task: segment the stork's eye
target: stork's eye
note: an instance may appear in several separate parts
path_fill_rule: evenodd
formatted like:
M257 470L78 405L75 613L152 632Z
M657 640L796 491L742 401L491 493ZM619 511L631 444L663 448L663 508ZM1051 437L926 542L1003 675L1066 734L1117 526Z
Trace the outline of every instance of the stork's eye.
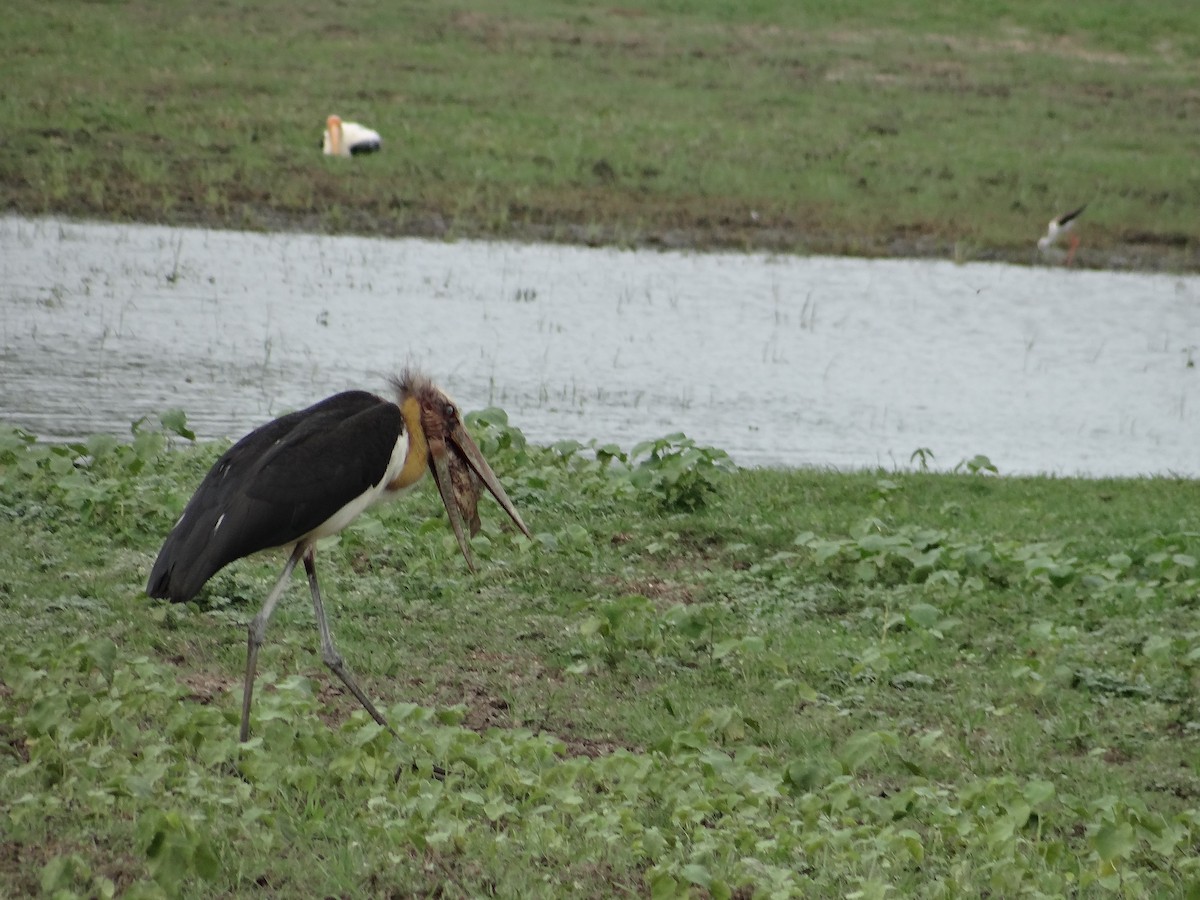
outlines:
M446 403L444 407L444 413L447 418L455 418L457 415L457 411L454 405L450 403Z

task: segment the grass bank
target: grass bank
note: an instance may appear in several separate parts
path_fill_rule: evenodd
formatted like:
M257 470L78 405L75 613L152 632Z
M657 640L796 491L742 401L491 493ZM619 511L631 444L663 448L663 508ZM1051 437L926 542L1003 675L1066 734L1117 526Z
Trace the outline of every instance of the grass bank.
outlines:
M6 7L5 54L0 63L0 207L12 211L228 227L542 239L635 245L1027 260L1050 215L1087 201L1082 265L1200 269L1195 227L1200 191L1194 124L1200 116L1200 6L1189 0L1136 4L1098 0L1077 8L1044 0L1014 0L997 9L970 2L791 4L658 3L632 8L534 0L510 2L312 4L271 0L242 7L222 2L12 2ZM385 152L370 159L326 160L317 150L324 116L333 110L376 127L384 134Z
M1200 885L1200 709L1197 704L1200 486L1167 479L1102 481L910 472L722 471L720 454L664 438L630 457L608 446L597 460L573 444L534 448L492 411L471 427L537 537L519 539L488 506L473 577L462 565L432 489L366 516L321 552L323 576L336 637L352 668L404 737L400 744L378 729L323 669L302 583L278 610L263 651L249 745L236 744L246 626L283 560L247 559L216 575L197 603L175 606L148 601L141 592L157 546L219 447L199 447L144 426L129 446L103 436L76 447L44 447L9 429L0 436L0 893L15 896L596 896L1192 896Z

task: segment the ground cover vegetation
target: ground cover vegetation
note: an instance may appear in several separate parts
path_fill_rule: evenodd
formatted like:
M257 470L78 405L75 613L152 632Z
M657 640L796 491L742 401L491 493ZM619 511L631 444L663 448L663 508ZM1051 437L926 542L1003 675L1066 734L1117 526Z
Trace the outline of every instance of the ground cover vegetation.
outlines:
M182 414L136 425L130 443L103 436L75 445L44 446L17 429L0 430L0 893L15 896L582 896L729 897L1194 896L1200 888L1200 708L1197 703L1200 488L1176 478L1105 480L995 477L984 455L950 473L911 471L732 470L723 454L675 434L635 447L528 444L495 408L471 416L470 427L536 536L528 542L489 507L474 546L480 574L466 571L432 489L370 513L321 549L320 563L335 635L352 668L403 737L392 740L323 669L304 585L296 583L267 633L248 745L236 743L246 625L277 574L283 556L265 554L219 572L196 602L176 607L144 598L145 575L161 540L221 445L192 446Z
M0 62L0 207L8 211L259 229L285 228L392 235L489 236L626 244L1028 261L1049 217L1087 201L1081 265L1198 268L1194 214L1200 202L1194 123L1200 115L1200 6L1189 0L1137 4L1107 0L1072 5L1036 0L893 3L664 2L628 7L541 0L441 3L155 2L14 2L5 7L5 52ZM324 159L318 150L324 117L333 111L382 131L385 151L368 159Z
M998 478L985 454L946 474L913 471L734 470L721 452L673 434L637 447L528 444L495 408L473 416L471 427L536 536L526 542L489 509L474 548L481 573L465 570L432 490L366 516L321 549L322 576L340 649L403 738L382 732L322 668L308 600L297 583L267 632L249 744L236 743L246 628L283 561L268 554L223 570L195 603L172 607L143 597L152 555L221 445L193 446L182 413L135 425L130 437L47 447L20 430L0 427L0 894L97 897L224 896L1200 896L1198 486L1183 479ZM563 3L53 3L9 3L0 68L0 209L225 227L1025 260L1051 213L1088 201L1083 264L1196 269L1199 6L1186 0L1157 3L677 4L625 8ZM319 157L320 123L334 110L384 132L385 152L350 162Z

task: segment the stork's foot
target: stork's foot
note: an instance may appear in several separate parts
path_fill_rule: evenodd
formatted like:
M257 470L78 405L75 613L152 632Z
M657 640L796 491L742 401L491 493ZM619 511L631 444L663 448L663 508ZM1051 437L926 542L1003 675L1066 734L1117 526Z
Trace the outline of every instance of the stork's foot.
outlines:
M407 767L402 766L397 769L393 779L394 783L399 783L406 773L420 773L420 768L415 761ZM447 771L439 765L433 763L431 773L431 777L438 781L445 782L447 775Z
M333 671L358 700L364 708L379 725L387 730L397 741L401 741L400 735L395 731L355 682L349 673L340 654L334 651L324 655L324 661L328 668ZM446 770L436 764L432 764L432 777L439 781L444 781L447 775ZM394 777L394 782L398 783L406 769L401 765ZM415 761L407 768L412 772L419 772L419 767Z
M386 729L395 738L399 740L399 736L371 701L359 687L348 671L340 654L334 652L324 654L324 661L326 665L343 683L354 695L363 707L379 725Z

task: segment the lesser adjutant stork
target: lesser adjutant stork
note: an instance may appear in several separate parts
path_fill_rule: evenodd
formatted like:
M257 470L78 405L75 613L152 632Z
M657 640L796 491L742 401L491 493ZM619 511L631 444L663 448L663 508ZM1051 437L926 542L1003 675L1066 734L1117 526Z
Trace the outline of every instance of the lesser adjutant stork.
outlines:
M247 740L256 661L270 618L298 561L304 560L325 662L381 726L392 729L354 680L334 644L323 607L315 569L316 541L340 531L372 504L395 498L413 487L430 471L469 569L474 570L466 529L473 535L479 527L476 505L482 482L525 536L531 534L464 426L457 406L426 377L409 370L392 380L394 401L361 390L341 393L260 426L227 450L208 472L165 541L149 576L148 596L182 602L192 599L211 576L230 562L268 548L287 547L291 552L282 573L249 627L240 739Z

